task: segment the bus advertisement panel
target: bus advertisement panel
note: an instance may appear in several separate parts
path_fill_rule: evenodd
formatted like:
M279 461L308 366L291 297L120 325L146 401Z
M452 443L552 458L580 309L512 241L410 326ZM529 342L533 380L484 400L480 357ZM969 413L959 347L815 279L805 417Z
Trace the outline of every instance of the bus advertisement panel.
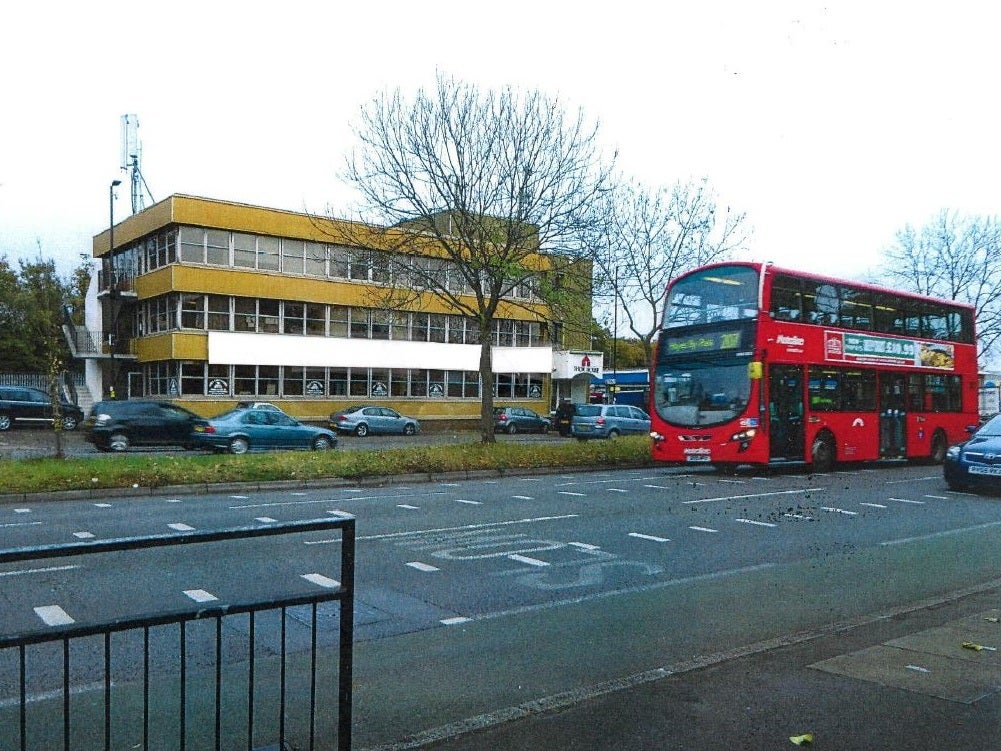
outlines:
M669 291L656 357L650 407L655 461L725 465L803 462L825 471L837 461L866 461L917 458L941 461L949 444L965 439L967 426L977 423L978 381L973 309L965 305L751 263L726 263L700 268L673 281Z

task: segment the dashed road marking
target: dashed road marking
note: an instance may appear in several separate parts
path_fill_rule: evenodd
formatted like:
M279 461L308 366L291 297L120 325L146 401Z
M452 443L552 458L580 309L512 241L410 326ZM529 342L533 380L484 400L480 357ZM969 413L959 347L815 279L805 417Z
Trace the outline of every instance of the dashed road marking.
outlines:
M415 569L419 571L430 573L431 572L435 572L440 570L438 567L418 561L414 561L404 564L407 566Z
M33 511L29 508L17 508L13 509L14 513L19 514L27 514L32 512Z
M826 491L825 487L814 487L808 488L750 494L716 497L700 499L688 501L684 501L683 504L688 505L724 501L744 500L754 498L761 498L765 497L808 493Z
M530 496L520 495L515 495L511 497L518 500L534 500L534 498Z
M586 494L584 493L569 491L558 491L558 494L563 495L577 497L586 497Z
M718 533L718 530L712 528L697 526L689 526L690 530L709 533Z
M79 531L73 533L73 536L79 539L94 539L95 535L88 531Z
M514 561L537 567L545 567L550 565L548 562L526 556L523 556L519 554L511 554L507 556L507 558Z
M661 543L670 542L670 539L647 534L634 532L631 532L627 535L634 538L641 539Z
M858 512L848 510L836 507L821 507L821 511L822 510L829 513L836 513L846 515L858 515Z
M860 502L859 505L864 506L883 509L887 509L887 505L875 503L870 502Z
M58 605L34 607L33 609L37 616L48 626L56 626L69 625L77 622Z
M777 526L776 524L767 522L759 521L743 518L738 518L734 521L741 523L758 526L773 528Z
M482 502L473 500L463 499L454 499L456 503L460 503L470 505L482 505Z
M419 510L420 507L408 504L397 504L397 508L408 510Z
M453 617L440 620L440 623L447 626L460 624L469 622L473 619L466 617Z
M908 504L919 505L925 505L924 501L913 500L909 499L892 497L888 499L891 501Z
M172 523L167 525L170 529L181 532L194 531L195 528L191 526L184 523Z
M184 594L192 600L198 603L204 603L218 600L218 597L202 589L193 589L191 590L184 590Z
M340 582L331 578L318 573L312 573L303 575L302 578L312 583L324 588L333 589L340 587Z
M98 508L112 508L112 504L106 503L94 503L93 505Z
M256 517L255 520L261 523L268 524L276 523L278 521L271 517Z

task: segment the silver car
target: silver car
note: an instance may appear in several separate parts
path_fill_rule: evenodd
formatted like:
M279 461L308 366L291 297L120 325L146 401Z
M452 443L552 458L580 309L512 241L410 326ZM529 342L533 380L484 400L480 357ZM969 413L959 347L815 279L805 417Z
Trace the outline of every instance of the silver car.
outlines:
M629 405L579 404L571 421L571 435L581 440L592 438L615 438L621 435L636 434L649 434L651 426L649 415L640 408Z
M353 433L360 437L372 434L391 434L414 435L420 431L420 425L417 419L405 416L390 408L376 405L355 405L335 412L330 417L330 428L341 433Z

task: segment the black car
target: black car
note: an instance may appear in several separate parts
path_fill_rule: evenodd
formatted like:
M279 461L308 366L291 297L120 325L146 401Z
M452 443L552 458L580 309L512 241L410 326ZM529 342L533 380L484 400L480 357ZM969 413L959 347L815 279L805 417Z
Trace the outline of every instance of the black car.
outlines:
M987 490L1001 490L1001 415L992 418L973 433L967 441L950 447L947 451L943 465L944 478L950 489L957 490L976 488Z
M87 439L101 451L125 452L131 446L179 446L189 450L197 445L192 434L206 431L209 425L207 420L186 409L168 401L142 400L125 400L121 401L104 401L95 404L87 421L88 432Z
M493 409L494 416L494 430L513 434L519 432L530 432L547 433L551 427L551 422L548 417L544 417L530 409L522 407L497 407Z
M35 388L15 386L0 386L0 431L10 430L16 422L47 426L53 424L54 420L52 400L46 392ZM79 407L64 400L60 400L60 409L63 429L72 431L84 420L84 413Z

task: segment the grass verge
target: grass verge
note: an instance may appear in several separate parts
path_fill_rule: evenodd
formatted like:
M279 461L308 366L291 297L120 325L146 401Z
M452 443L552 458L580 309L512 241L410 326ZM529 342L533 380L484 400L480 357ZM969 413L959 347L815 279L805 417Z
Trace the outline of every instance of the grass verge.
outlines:
M71 490L246 482L284 481L306 482L326 478L363 479L385 476L486 470L501 471L549 467L610 466L644 463L650 461L650 440L645 437L631 437L614 440L578 442L549 445L505 443L486 444L472 443L380 450L313 452L278 452L235 456L198 453L161 456L104 456L91 458L0 460L0 493L29 493Z

